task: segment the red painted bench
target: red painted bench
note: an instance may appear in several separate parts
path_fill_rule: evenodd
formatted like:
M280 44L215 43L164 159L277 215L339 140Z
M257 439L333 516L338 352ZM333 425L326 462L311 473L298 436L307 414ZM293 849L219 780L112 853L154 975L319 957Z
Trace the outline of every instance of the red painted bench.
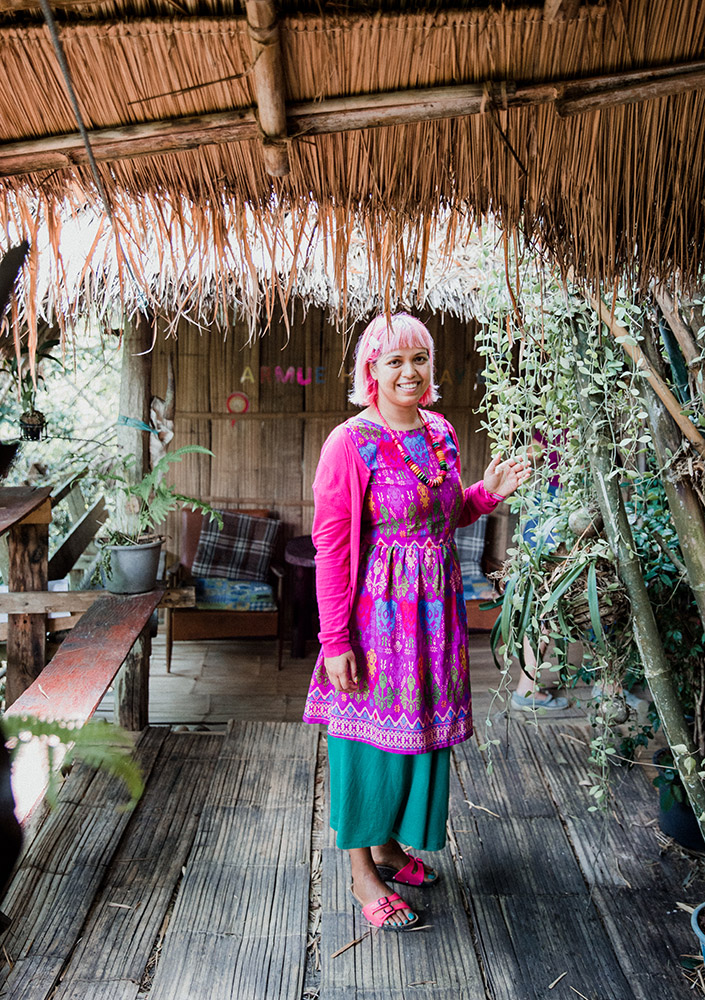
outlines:
M162 599L164 590L158 589L148 593L132 596L107 595L99 597L85 613L39 676L5 712L8 717L34 716L46 720L70 721L80 726L92 715L107 690L119 673L120 692L116 692L116 704L119 708L118 721L128 729L142 729L148 724L149 620ZM25 822L44 794L48 777L46 754L37 740L24 746L15 759L12 778L18 818Z

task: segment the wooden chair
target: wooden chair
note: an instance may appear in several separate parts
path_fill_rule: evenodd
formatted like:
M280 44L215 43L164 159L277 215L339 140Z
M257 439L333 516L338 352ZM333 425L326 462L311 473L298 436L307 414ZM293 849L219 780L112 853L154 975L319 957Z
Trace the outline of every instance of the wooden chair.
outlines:
M189 641L261 637L276 637L278 641L277 669L281 670L283 647L282 625L283 569L272 563L270 569L272 595L276 606L273 610L232 610L226 607L221 608L203 607L165 609L166 648L166 670L170 673L173 645L177 641ZM183 510L181 514L181 534L179 562L168 570L170 586L182 586L193 582L192 570L198 547L204 516L199 511ZM272 512L265 510L242 510L232 512L258 517L270 517Z

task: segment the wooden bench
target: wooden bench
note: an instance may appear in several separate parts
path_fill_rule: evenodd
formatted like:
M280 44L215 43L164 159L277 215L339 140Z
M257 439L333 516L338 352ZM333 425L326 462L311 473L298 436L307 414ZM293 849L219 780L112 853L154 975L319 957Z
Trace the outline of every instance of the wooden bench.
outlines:
M118 722L129 730L143 729L148 723L148 682L150 646L149 620L164 596L164 590L158 589L148 593L132 596L105 595L98 598L85 613L40 675L6 711L6 717L34 716L41 719L69 721L80 727L92 715L108 688L117 677L116 701ZM13 764L12 781L16 804L16 813L21 822L25 822L43 797L48 781L48 766L44 749L38 740L22 747Z

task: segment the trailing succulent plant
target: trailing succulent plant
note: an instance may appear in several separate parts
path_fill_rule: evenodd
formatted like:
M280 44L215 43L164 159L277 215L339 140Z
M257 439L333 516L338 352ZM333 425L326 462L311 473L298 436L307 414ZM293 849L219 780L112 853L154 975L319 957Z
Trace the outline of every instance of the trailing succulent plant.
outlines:
M494 655L501 672L487 719L487 751L500 741L492 736L493 712L506 701L514 657L524 666L524 638L536 652L540 675L570 686L583 679L597 684L602 692L618 691L644 679L643 659L635 639L633 602L617 569L614 544L616 509L609 511L609 524L602 524L604 501L592 462L595 426L586 415L591 411L598 419L603 457L607 455L606 478L626 508L651 605L676 611L659 617L660 637L681 696L679 711L698 701L702 709L702 655L689 621L697 624L697 612L683 567L678 540L672 529L666 495L654 491L654 481L662 471L648 464L652 446L650 413L645 403L645 367L628 363L622 344L601 326L590 307L533 261L515 260L516 273L497 275L494 297L486 295L486 314L475 343L485 359L484 425L496 452L531 452L537 438L558 453L556 463L538 462L532 482L508 502L518 522L502 574L501 612L492 636ZM647 743L660 719L653 713L619 728L622 716L607 697L587 703L595 729L589 759L593 808L608 805L610 794L608 776L611 763L632 755L638 745ZM637 345L645 320L645 309L618 297L610 307L626 344ZM578 640L585 655L577 670L568 661L568 646ZM693 664L688 676L697 682L692 690L675 663ZM542 640L552 641L550 656L541 656ZM673 698L662 700L663 711L672 712ZM508 300L501 286L518 289Z

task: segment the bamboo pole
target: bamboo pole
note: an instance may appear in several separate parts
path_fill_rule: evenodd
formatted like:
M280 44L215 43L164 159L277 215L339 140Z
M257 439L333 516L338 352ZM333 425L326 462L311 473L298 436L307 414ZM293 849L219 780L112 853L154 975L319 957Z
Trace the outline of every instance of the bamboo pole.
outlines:
M650 100L687 92L694 89L699 89L705 86L705 71L687 74L669 79L662 79L636 83L623 87L577 97L564 98L556 102L556 111L559 117L563 118L624 104Z
M246 0L246 11L253 58L253 71L260 127L264 133L263 152L266 169L271 176L286 176L289 172L285 88L278 22L274 3L269 0Z
M628 342L629 332L617 323L604 303L588 292L586 298L616 341L621 345L636 367L646 374L649 383L656 394L661 400L681 431L701 457L705 458L705 441L691 420L681 412L680 405L660 376L656 373L639 345Z
M416 123L482 114L493 108L507 109L555 103L559 99L611 93L628 101L635 100L629 87L648 81L659 84L665 96L684 81L691 87L704 86L705 61L577 80L518 84L507 81L354 95L287 105L286 114L289 137L334 134L347 131ZM88 130L88 137L96 162L106 162L194 149L204 145L256 140L263 136L254 107L245 107L224 112L168 118L104 129ZM80 133L0 143L0 178L48 170L66 169L87 163L87 153Z
M687 579L694 596L703 626L705 629L705 512L689 479L676 476L669 460L680 448L682 440L679 430L663 404L649 385L644 385L644 401L649 417L649 424L655 452L666 494L669 509L677 534L684 560ZM656 366L659 358L657 331L653 328L645 330L645 345L651 359ZM703 718L696 718L696 741L701 754L705 754L705 734L703 730Z
M673 299L666 289L661 285L657 285L654 290L654 296L679 345L689 367L700 359L700 352L691 331L681 318Z
M618 573L630 601L633 633L648 684L677 767L702 831L705 836L705 786L697 774L704 765L690 733L665 654L639 562L618 479L613 474L612 446L603 428L604 418L601 414L602 390L581 372L578 365L576 372L578 389L578 401L584 422L587 454L608 541L614 557ZM587 332L577 327L578 355L586 358L588 343Z

